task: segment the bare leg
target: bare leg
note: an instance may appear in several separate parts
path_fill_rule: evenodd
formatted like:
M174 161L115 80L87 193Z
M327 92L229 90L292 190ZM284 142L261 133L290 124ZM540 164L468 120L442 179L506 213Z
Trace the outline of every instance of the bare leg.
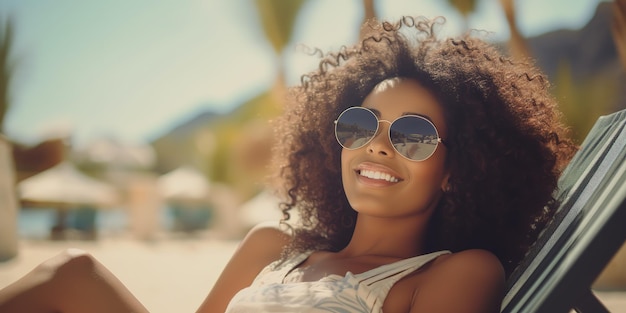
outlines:
M74 249L70 249L44 262L22 278L0 291L0 312L7 313L38 312L149 312L115 276L92 256L84 251Z

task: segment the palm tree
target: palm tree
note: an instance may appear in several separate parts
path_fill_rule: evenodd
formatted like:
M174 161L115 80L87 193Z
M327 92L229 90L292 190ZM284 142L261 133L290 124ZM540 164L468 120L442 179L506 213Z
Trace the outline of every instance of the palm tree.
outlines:
M268 41L271 45L279 60L278 67L278 73L277 82L279 85L284 84L284 65L281 59L284 49L290 41L292 36L294 25L299 12L306 0L291 0L287 1L267 0L256 0L255 2L259 15L263 30Z
M296 19L305 0L256 0L254 4L267 42L271 45L277 60L277 75L273 86L266 92L243 104L216 128L216 148L210 164L213 179L226 183L235 189L237 194L243 198L249 198L257 192L260 186L259 182L267 176L267 165L270 160L272 142L273 138L267 120L271 119L282 111L286 84L285 64L283 58L283 52L286 46L290 43Z
M477 2L476 0L448 0L448 3L453 7L461 14L463 18L463 22L464 26L463 27L465 31L469 30L469 24L468 19L469 15L475 11Z
M376 18L377 18L377 13L375 9L374 2L374 0L362 0L363 10L364 8L364 13L362 25L366 24L367 22ZM362 26L360 33L359 38L363 39L365 35L364 30L365 30Z
M524 58L530 56L529 50L523 37L517 25L515 8L514 4L514 0L499 0L504 12L510 32L510 37L508 45L510 55L516 58ZM448 0L448 3L454 7L463 16L464 24L464 29L465 31L469 30L468 18L470 14L474 12L477 4L477 0Z
M523 36L522 36L517 24L515 7L514 0L500 0L501 5L505 14L510 32L509 47L509 52L513 58L522 59L531 56L530 51Z

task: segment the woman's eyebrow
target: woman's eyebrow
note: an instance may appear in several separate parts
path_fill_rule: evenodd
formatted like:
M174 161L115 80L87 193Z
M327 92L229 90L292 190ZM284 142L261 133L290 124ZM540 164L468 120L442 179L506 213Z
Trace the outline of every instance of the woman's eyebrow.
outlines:
M414 112L404 112L403 111L402 116L410 115L414 115L422 117L426 119L431 122L433 122L431 118L427 115Z
M380 111L376 110L378 109L368 108L371 112L372 111L379 119L381 116Z
M414 112L404 112L400 115L402 116L413 115L422 117L433 123L434 123L431 118L427 115ZM371 108L367 108L371 111L379 118L381 117L381 113L377 109Z

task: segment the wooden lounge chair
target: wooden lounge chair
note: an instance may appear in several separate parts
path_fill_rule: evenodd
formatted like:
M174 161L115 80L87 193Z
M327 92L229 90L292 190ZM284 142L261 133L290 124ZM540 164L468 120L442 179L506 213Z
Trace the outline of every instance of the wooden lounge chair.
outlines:
M592 293L591 286L597 277L626 240L626 109L609 115L600 117L582 144L580 150L574 157L560 178L557 198L562 202L554 218L542 233L522 262L510 277L502 307L502 312L547 312L553 313L568 312L573 309L578 312L609 312L604 306Z

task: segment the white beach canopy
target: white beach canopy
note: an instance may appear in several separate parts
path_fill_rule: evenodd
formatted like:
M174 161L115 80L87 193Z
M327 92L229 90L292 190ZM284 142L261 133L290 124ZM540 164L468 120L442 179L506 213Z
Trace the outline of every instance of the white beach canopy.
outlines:
M158 179L158 183L159 189L164 200L171 203L194 205L195 204L206 204L210 202L210 183L206 176L198 170L188 166L183 166L162 175Z
M103 207L110 207L115 205L119 200L119 196L117 190L112 186L106 183L90 177L80 172L75 166L65 161L53 167L38 174L21 181L18 185L18 192L20 200L24 203L35 206L55 206L78 207L82 206Z
M279 208L280 199L269 191L264 190L243 204L241 206L239 210L239 220L242 222L244 227L250 228L255 226L258 224L266 222L278 222L283 216ZM292 217L291 221L297 220L297 214L291 212Z

